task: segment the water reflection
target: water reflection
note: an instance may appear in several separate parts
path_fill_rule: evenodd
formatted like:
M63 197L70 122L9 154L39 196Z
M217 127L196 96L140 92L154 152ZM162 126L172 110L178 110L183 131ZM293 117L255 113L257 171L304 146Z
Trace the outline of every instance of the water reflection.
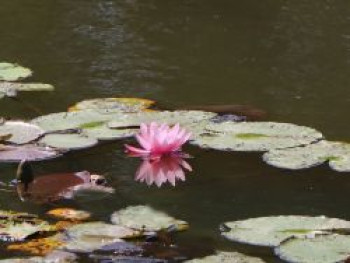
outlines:
M164 155L159 158L154 159L150 158L144 158L135 175L135 180L140 182L144 182L149 186L153 184L157 185L159 187L168 181L172 186L175 186L178 180L182 181L186 181L186 171L192 171L192 168L188 162L183 159L188 158L188 156L176 154L172 154L170 155Z

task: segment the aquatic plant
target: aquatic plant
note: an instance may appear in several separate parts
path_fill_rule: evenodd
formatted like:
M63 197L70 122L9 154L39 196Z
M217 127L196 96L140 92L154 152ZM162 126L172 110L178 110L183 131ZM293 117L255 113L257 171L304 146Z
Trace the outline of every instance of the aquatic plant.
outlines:
M137 140L142 148L139 148L125 144L127 150L131 155L142 156L148 156L152 159L159 158L164 155L174 153L181 151L181 147L190 139L191 133L180 127L180 124L175 124L172 128L166 124L159 124L155 122L152 122L149 124L142 123L141 125L140 132L135 136Z

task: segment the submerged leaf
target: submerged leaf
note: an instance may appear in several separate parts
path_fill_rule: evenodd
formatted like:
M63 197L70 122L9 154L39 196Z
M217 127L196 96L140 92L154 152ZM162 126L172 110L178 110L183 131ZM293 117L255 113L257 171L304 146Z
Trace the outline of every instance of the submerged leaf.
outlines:
M268 152L263 155L263 160L267 163L271 165L276 167L295 170L296 169L302 169L311 167L319 165L323 163L328 162L330 167L335 170L341 172L350 172L350 144L346 143L338 142L325 141L321 141L314 144L307 145L303 147L298 147L286 149L274 150Z
M32 75L32 71L29 69L16 64L9 63L5 62L0 62L0 80L3 81L15 81L28 77Z
M208 124L205 128L206 131L201 134L197 135L191 143L204 148L211 148L220 150L237 151L265 151L282 148L293 147L312 143L321 139L323 134L311 128L287 123L263 122L242 122L238 123L234 122L225 122L223 123L214 123Z
M181 231L188 228L188 223L184 221L176 219L170 216L163 212L158 211L148 206L138 205L140 206L131 206L121 210L114 212L111 217L111 220L113 224L124 226L134 229L140 230L148 232L152 232L170 228L173 230Z
M185 261L187 263L261 263L266 262L261 259L256 257L253 257L249 256L236 252L227 252L219 251L214 255L213 255L202 258Z
M312 238L294 238L287 240L275 249L275 254L284 260L288 262L309 263L325 263L342 262L347 259L350 255L350 236L334 234L328 235L318 235Z
M223 229L221 234L228 239L233 241L262 246L276 246L284 240L292 236L301 236L301 237L324 231L330 231L336 229L350 229L350 221L347 221L335 218L329 218L322 216L317 217L305 216L271 216L269 217L262 217L224 223L224 228L228 228L224 230Z

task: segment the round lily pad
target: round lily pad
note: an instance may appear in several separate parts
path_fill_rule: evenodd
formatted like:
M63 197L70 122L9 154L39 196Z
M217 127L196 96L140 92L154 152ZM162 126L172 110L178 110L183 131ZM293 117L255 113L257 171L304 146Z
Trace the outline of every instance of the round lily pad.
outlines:
M23 160L32 161L40 161L48 159L55 158L60 156L62 155L58 152L49 147L42 147L34 145L25 145L21 146L3 146L0 150L0 162L19 162Z
M275 254L279 257L287 262L304 263L325 263L342 262L350 257L350 236L347 235L332 234L328 235L318 235L312 238L293 238L281 243L282 244L275 249Z
M45 136L38 142L41 144L51 147L59 149L67 149L72 150L83 149L91 147L96 145L98 142L96 139L89 137L82 136L78 134L49 134Z
M67 242L62 248L73 251L89 252L103 247L103 246L117 242L123 242L122 238L130 238L140 236L139 232L126 227L103 223L104 222L90 222L88 223L78 224L68 228L67 233Z
M144 112L129 114L123 114L120 118L116 118L108 123L108 126L111 128L139 127L143 123L149 123L153 122L164 123L171 125L178 123L182 126L193 125L200 122L204 120L208 120L217 115L214 113L198 111L160 111L158 112Z
M140 112L153 105L155 102L151 100L138 98L100 98L96 99L85 100L80 102L69 108L69 111L77 111L89 109L93 109L97 110L104 109L112 110L118 112L124 113L131 112Z
M133 136L138 132L138 129L120 129L122 130L116 129L110 129L106 124L102 124L94 127L89 127L83 128L82 133L83 134L89 137L91 137L100 140L112 140L125 138Z
M9 63L5 62L0 62L0 80L3 81L15 81L28 77L32 75L32 71L29 69L16 64Z
M114 212L111 217L111 220L113 224L124 226L134 229L141 230L148 232L158 231L162 229L166 229L170 228L178 231L184 230L188 228L188 223L184 221L176 219L170 216L165 213L158 211L148 206L138 205L140 206L131 206L121 210Z
M9 135L11 135L7 141L17 144L25 144L37 139L38 138L42 135L44 134L44 130L43 130L39 127L35 125L27 123L20 121L7 121L0 125L0 136Z
M186 261L184 262L189 263L261 263L266 262L261 259L256 257L253 257L249 256L236 252L227 252L219 251L214 255L209 256L202 258L194 259Z
M120 115L106 111L84 110L85 111L69 112L64 112L54 113L38 117L32 120L31 123L39 126L46 131L61 131L70 129L89 128L98 126L114 118L118 118L122 115Z
M329 218L322 216L315 217L309 216L271 216L269 217L262 217L224 223L221 234L226 238L233 241L255 245L264 246L269 246L273 247L279 245L279 243L288 238L294 236L301 236L301 237L324 231L330 231L336 229L350 229L350 221L347 221L335 218Z
M302 147L298 147L286 149L276 149L266 153L263 156L263 160L267 163L273 166L280 168L290 169L294 170L307 168L319 165L323 163L328 162L330 167L336 171L345 172L350 172L350 144L341 142L321 141L314 144L307 145Z
M213 123L209 124L205 127L206 131L199 135L194 136L194 140L190 142L204 148L211 148L220 150L235 151L267 151L273 149L285 148L309 144L319 140L323 137L321 133L311 128L287 123L263 122L224 122L222 123Z

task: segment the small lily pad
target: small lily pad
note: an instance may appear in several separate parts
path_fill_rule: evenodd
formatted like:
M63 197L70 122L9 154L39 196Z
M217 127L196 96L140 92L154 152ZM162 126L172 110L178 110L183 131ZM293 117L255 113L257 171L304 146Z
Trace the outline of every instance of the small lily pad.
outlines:
M322 164L328 162L330 167L335 170L341 172L350 172L350 144L341 142L321 141L317 143L295 148L273 150L264 154L263 159L266 163L279 168L292 169L292 170L308 168Z
M96 139L89 137L82 136L78 134L48 134L39 141L40 144L44 145L58 149L67 149L72 150L83 149L91 147L96 145L98 142Z
M153 105L155 102L151 100L138 98L101 98L97 99L84 100L80 102L69 108L69 111L77 111L89 109L98 110L112 110L116 112L126 113L135 112L140 112Z
M17 146L2 146L0 149L0 162L19 162L23 160L32 161L41 161L43 160L55 158L60 156L62 155L58 152L49 147L41 147L34 145L33 145L27 144L29 145Z
M15 81L28 77L32 75L32 71L29 69L16 64L9 63L5 62L0 62L0 80L3 81Z
M256 257L253 257L249 256L236 252L227 252L219 251L214 255L213 255L202 258L185 261L187 263L261 263L266 262L261 259Z
M91 214L88 212L80 210L77 210L69 208L55 208L57 209L53 209L47 212L47 214L53 216L57 218L71 220L85 220L91 217Z
M284 260L288 262L307 263L325 263L342 262L349 258L350 254L350 236L346 235L331 234L329 235L318 235L312 238L293 238L281 243L282 244L275 249L275 254Z
M91 222L71 226L67 231L67 242L62 248L67 250L85 252L90 252L101 248L106 245L115 243L116 242L125 242L121 239L126 238L130 238L140 236L139 232L126 227L113 225L100 222Z
M173 230L181 231L188 228L188 223L184 221L176 219L170 216L163 212L158 211L148 206L138 205L140 206L131 206L121 210L114 212L111 217L111 220L113 224L124 226L134 229L140 230L148 232L152 232L170 228Z
M44 134L44 130L43 130L39 127L35 125L27 123L20 121L7 121L0 125L0 136L11 134L12 135L7 141L12 143L19 144L25 144L37 139L38 138Z
M213 123L209 124L205 127L205 131L201 134L194 136L194 140L190 142L204 148L211 148L220 150L235 151L267 151L273 149L292 147L309 144L319 140L322 138L322 134L319 132L311 128L287 123L263 122L225 122L221 123Z
M302 237L325 231L329 231L337 229L350 229L350 221L347 221L335 218L329 218L322 216L315 217L309 216L271 216L269 217L262 217L224 223L221 234L226 238L233 241L255 245L264 246L269 246L273 247L279 245L279 243L288 238L294 236Z
M125 138L134 136L138 131L138 129L110 129L106 124L102 124L102 125L94 127L89 128L85 128L82 130L82 134L86 136L100 140L112 140Z

